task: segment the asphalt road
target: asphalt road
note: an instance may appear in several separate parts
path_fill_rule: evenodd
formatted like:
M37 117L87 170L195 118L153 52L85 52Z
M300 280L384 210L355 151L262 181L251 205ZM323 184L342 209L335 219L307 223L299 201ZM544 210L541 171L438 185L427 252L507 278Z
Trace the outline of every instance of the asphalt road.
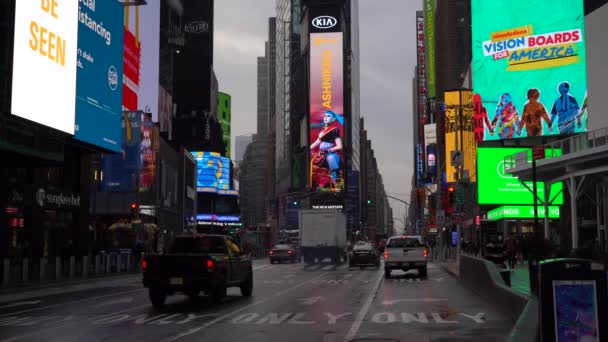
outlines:
M383 279L383 268L350 269L345 265L322 264L318 265L290 264L270 265L267 260L255 260L254 265L254 295L250 298L242 297L238 288L229 289L227 298L220 304L214 304L204 296L192 301L181 295L170 296L163 310L154 310L149 302L146 290L142 288L139 275L128 275L75 285L54 287L41 290L0 294L0 341L208 341L325 341L504 341L513 324L494 307L462 286L456 279L434 264L429 264L429 273L426 279L420 279L415 271L404 273L393 270L393 279Z

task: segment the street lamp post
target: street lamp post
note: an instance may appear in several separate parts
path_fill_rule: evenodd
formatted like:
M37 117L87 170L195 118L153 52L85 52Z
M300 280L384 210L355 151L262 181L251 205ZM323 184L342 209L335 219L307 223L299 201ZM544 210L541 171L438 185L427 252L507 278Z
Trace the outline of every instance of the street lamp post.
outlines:
M410 204L410 203L403 200L394 196L386 195L386 197L400 202L404 204L405 205L404 222L404 234L407 227L406 228L406 223L408 220L408 211Z

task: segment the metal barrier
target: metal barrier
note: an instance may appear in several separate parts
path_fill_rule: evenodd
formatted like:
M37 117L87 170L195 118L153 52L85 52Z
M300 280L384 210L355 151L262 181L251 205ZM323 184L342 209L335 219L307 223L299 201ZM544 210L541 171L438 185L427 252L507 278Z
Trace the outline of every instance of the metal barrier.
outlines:
M552 159L574 153L580 153L592 149L608 145L608 127L604 127L599 129L571 136L567 138L544 145L545 149L545 160ZM527 150L527 158L522 158L523 152L507 156L504 159L504 165L505 171L507 171L519 168L531 163L531 150Z

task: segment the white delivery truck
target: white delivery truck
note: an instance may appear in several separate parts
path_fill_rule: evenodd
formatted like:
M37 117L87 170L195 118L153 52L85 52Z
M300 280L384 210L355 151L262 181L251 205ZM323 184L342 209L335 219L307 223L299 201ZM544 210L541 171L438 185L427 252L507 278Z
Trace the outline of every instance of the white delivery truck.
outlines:
M337 210L325 210L303 209L299 211L300 243L302 255L305 263L310 264L321 261L326 258L330 258L333 263L340 263L346 260L346 218L345 214Z

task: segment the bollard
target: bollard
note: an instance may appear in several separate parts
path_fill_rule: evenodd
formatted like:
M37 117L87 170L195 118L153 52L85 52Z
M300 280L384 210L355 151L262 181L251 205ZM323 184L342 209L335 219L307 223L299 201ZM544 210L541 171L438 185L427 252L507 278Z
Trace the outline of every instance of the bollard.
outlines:
M24 258L23 260L22 258L22 274L21 281L26 282L28 281L29 275L29 260L28 258Z
M69 276L70 278L74 278L75 274L75 258L74 256L70 256L69 261Z
M39 278L42 283L45 279L46 275L46 258L42 257L41 259L40 257L39 270Z
M126 271L126 272L130 272L131 270L131 253L127 253Z
M61 259L60 257L56 257L55 264L55 280L60 280L61 276L61 265L62 267Z
M111 253L106 256L106 265L105 270L106 274L109 274L111 271Z
M6 258L3 263L3 286L8 286L9 284L10 265L10 259Z
M96 276L99 276L101 273L101 267L100 263L101 263L100 255L96 255L95 257L94 268L94 272Z
M82 277L85 278L89 275L88 274L89 262L88 264L89 257L85 255L85 256L82 257L82 263L83 267L82 272Z

